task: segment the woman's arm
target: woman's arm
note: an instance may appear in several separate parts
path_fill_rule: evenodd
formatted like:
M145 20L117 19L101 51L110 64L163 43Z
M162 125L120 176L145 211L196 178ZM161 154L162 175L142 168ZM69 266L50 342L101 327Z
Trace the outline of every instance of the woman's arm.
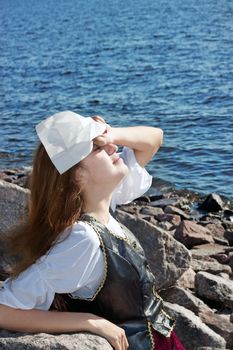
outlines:
M135 126L135 127L114 128L114 127L110 128L109 132L112 138L112 142L118 145L125 146L133 149L138 163L143 167L150 161L153 156L158 150L162 143L163 139L163 133L162 129L158 128L143 126Z
M138 163L143 167L150 161L153 156L159 149L163 141L163 129L145 126L124 127L120 128L112 127L107 124L106 130L104 134L99 136L94 139L94 143L100 146L102 146L108 143L112 143L117 145L129 147L129 148L133 149ZM99 116L94 116L93 119L99 122L105 123L104 119Z
M4 305L0 305L0 328L3 329L13 330L22 332L39 333L37 332L54 333L88 331L104 337L108 340L115 350L126 350L128 347L128 342L124 330L107 320L90 313L64 312L48 311L34 309L32 310L27 310L15 309Z

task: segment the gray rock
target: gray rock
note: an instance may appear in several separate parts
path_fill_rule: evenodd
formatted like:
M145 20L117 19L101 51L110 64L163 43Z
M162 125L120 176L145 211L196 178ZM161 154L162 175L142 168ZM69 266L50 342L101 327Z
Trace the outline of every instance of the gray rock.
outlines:
M187 214L182 210L176 207L172 206L167 206L164 210L165 213L169 214L173 214L178 215L183 219L190 219L190 215Z
M112 346L108 343L106 339L96 335L87 333L65 334L54 335L42 333L38 334L26 334L1 331L0 334L0 350L45 350L43 349L54 350L112 350Z
M231 273L231 269L230 266L221 264L217 261L214 259L210 258L210 261L198 259L193 258L191 264L192 267L195 272L203 271L204 272L208 272L216 275L223 272L229 274Z
M28 189L25 189L14 184L9 183L3 180L0 180L0 210L1 214L0 219L0 232L4 232L6 231L16 224L18 220L23 218L27 213L27 206L28 196L30 192Z
M117 210L116 214L119 220L132 231L139 240L144 249L150 266L156 278L158 287L162 289L173 285L176 281L190 266L191 257L189 252L182 244L178 242L168 233L162 229L146 221L124 212Z
M222 277L216 276L207 272L199 272L196 274L195 281L195 287L197 292L199 296L204 297L207 299L222 303L226 306L227 306L233 310L233 281L224 279Z
M213 349L217 348L224 349L226 348L226 342L223 337L222 337L202 322L200 318L196 316L193 312L177 304L172 304L164 301L164 305L167 309L167 311L171 316L176 318L176 323L175 332L182 342L186 350L196 350L202 347L209 347Z
M169 301L170 303L177 304L186 308L198 315L201 310L212 311L203 301L198 298L188 290L186 290L177 286L173 286L175 287L168 288L167 290L160 292L161 297L166 301Z
M204 244L197 246L194 247L190 250L192 254L192 257L199 259L200 257L202 258L206 256L212 256L215 254L225 254L225 247L221 245L212 243L208 244Z
M203 322L220 335L226 340L226 344L227 348L232 349L233 349L233 324L228 320L221 315L214 313L211 309L207 310L208 309L203 309L199 314L199 316Z
M143 207L141 208L140 213L141 214L154 216L155 218L159 215L164 214L164 212L162 208L159 208L153 207L149 205L145 207Z
M200 209L204 210L208 212L217 212L223 209L224 207L224 203L222 199L218 194L214 193L213 193L209 195L208 195L201 205L200 204Z

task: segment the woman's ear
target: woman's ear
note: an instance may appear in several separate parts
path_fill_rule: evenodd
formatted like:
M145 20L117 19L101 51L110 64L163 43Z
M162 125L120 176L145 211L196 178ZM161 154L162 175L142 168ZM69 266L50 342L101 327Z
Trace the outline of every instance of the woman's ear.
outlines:
M79 165L75 170L73 175L73 179L74 183L76 183L80 188L84 188L86 185L88 181L87 170Z

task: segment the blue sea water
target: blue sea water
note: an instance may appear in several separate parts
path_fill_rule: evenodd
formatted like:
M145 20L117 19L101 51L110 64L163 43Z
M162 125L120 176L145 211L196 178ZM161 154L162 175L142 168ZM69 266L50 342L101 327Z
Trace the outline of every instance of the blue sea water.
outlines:
M111 124L116 126L143 125L151 125L163 128L165 135L163 146L148 167L149 171L155 176L171 183L180 188L187 188L204 193L216 192L233 198L233 5L232 0L133 0L55 0L0 0L0 141L0 169L31 164L32 153L37 142L34 127L40 120L56 112L69 109L84 115L100 114Z

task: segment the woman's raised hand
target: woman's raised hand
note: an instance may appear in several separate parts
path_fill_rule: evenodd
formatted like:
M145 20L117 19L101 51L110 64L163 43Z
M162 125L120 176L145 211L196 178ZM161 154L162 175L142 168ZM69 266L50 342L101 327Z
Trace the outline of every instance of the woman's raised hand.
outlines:
M89 322L91 325L91 329L90 331L97 334L102 336L107 339L114 349L115 350L127 350L129 346L125 333L124 329L121 328L109 321L100 317L96 316L96 317L90 319Z
M105 132L101 135L97 137L93 140L94 144L96 144L98 146L103 146L109 143L113 143L113 139L111 133L111 128L109 124L107 124L103 118L97 115L98 116L92 116L92 120L93 119L97 122L103 123L106 124L106 128Z

